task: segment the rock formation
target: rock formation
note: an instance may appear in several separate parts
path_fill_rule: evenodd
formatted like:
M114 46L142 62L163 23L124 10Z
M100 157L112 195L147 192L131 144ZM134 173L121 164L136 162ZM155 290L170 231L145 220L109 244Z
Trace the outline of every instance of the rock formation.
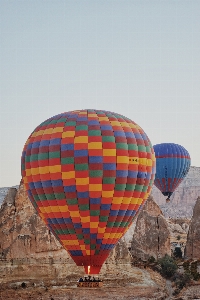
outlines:
M185 258L192 259L200 259L200 198L199 196L194 207L193 214L189 228L185 250Z
M154 186L152 192L152 194L157 204L158 204L162 211L165 217L170 218L192 218L194 204L198 196L200 196L200 168L198 167L190 167L190 169L186 177L175 191L171 197L171 199L170 203L166 203L166 197L164 197L160 191Z
M143 260L148 260L148 258L152 256L156 259L162 257L166 254L171 255L170 242L170 234L167 223L158 205L154 201L151 195L146 202L144 206L137 219L135 230L131 245L131 254L135 257L140 258Z
M77 267L71 258L54 237L35 212L25 192L22 183L18 191L10 189L6 198L0 210L0 281L2 284L14 281L27 280L35 282L51 282L51 284L66 284L66 278L70 280L84 275L83 268ZM126 279L125 281L140 284L155 286L155 282L151 279L151 275L147 271L132 267L131 262L131 257L128 249L125 240L121 240L116 246L103 266L100 275L102 275L111 281L117 278Z

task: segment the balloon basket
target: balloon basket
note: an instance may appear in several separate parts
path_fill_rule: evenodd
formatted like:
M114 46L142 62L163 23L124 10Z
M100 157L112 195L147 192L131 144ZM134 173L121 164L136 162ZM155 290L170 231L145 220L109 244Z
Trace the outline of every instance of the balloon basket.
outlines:
M92 282L79 282L77 283L77 287L86 288L101 288L103 286L103 282L102 281L100 282L94 282L90 281Z

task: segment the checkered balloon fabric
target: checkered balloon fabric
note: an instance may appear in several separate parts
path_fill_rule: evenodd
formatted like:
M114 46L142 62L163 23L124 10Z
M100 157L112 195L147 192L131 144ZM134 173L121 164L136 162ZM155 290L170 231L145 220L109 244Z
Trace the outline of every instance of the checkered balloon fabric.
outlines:
M30 200L38 213L51 231L69 253L78 266L92 266L97 274L110 251L124 234L131 224L137 211L142 207L150 192L154 181L155 171L155 160L154 151L150 141L145 133L136 123L125 117L115 113L105 111L88 109L63 113L55 116L45 121L34 130L28 139L24 147L21 164L23 181Z

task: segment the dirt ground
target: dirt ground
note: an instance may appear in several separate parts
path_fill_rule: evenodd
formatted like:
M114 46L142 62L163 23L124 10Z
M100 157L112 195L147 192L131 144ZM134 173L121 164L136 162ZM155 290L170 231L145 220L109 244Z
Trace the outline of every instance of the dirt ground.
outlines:
M0 291L0 299L3 300L34 300L94 300L111 300L109 299L118 300L133 300L131 299L140 300L145 300L149 299L153 300L161 300L166 299L166 294L158 289L154 288L146 287L135 287L116 287L88 288L64 288L60 287L52 288L30 288L22 289L22 288L15 290L11 289Z

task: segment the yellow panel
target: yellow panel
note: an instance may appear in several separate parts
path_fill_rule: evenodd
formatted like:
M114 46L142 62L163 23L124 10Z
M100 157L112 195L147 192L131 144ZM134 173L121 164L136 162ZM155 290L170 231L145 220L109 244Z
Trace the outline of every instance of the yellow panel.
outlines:
M103 149L103 156L116 156L116 149Z
M99 222L90 222L90 228L98 228Z
M98 116L94 113L88 113L88 117L96 117Z
M139 157L129 157L129 164L139 164Z
M79 244L78 240L62 240L63 244L67 246L67 245L71 246L75 245L79 245Z
M85 245L80 245L80 249L82 250L86 250Z
M65 131L67 132L63 132L62 137L62 138L69 137L74 137L75 135L75 131Z
M63 127L57 127L53 128L53 132L51 133L54 133L63 132L63 128L65 127L61 126Z
M48 206L46 207L39 207L40 211L43 213L58 212L62 212L60 211L64 212L68 212L68 207L66 206Z
M129 127L132 128L137 128L137 126L135 124L131 123L129 123Z
M59 206L60 213L61 212L65 212L69 211L67 205L65 206Z
M108 239L109 238L111 234L109 233L104 233L104 234L103 238L106 239Z
M130 123L124 122L120 122L122 127L130 127L129 124Z
M99 117L101 116L98 117L99 121L105 121L109 120L108 117Z
M123 204L130 204L131 200L131 197L124 197L122 201Z
M123 200L123 197L113 197L112 203L115 204L121 204Z
M101 191L102 189L102 184L89 184L89 192L92 191Z
M24 184L28 183L28 182L26 175L23 179Z
M152 160L150 159L145 158L141 158L140 157L139 162L141 165L152 166Z
M127 156L117 156L117 163L129 163L129 157Z
M51 134L53 130L53 128L49 128L44 130L44 134Z
M76 178L76 185L85 185L89 184L89 177L85 177L87 178Z
M75 143L88 143L88 136L77 136L79 137L75 137L74 142Z
M61 172L61 165L55 165L53 166L49 166L49 172L52 173L56 173Z
M70 211L70 216L73 217L80 217L80 215L79 211Z
M143 199L142 198L138 198L138 200L137 204L140 205L143 201Z
M118 121L110 121L111 125L114 126L121 126L121 123Z
M133 198L135 197L131 198L131 200L130 204L137 204L138 203L138 199L140 198Z
M90 250L86 250L86 255L90 255Z
M40 130L36 132L34 132L34 136L36 137L42 135L44 135L42 134L46 131L44 130Z
M102 149L102 143L100 142L92 142L88 143L88 149Z
M113 197L114 191L102 191L102 197L108 198Z
M62 172L62 178L65 179L70 179L75 178L75 171L70 171L68 172Z
M28 169L26 169L26 176L34 175L43 174L48 174L49 172L49 166L44 166L46 167L40 167Z
M81 111L80 110L79 115L87 115L87 111Z
M104 233L106 228L104 227L105 228L98 227L98 233Z
M80 217L81 219L82 224L83 223L87 223L90 222L90 216L86 216L88 217Z

